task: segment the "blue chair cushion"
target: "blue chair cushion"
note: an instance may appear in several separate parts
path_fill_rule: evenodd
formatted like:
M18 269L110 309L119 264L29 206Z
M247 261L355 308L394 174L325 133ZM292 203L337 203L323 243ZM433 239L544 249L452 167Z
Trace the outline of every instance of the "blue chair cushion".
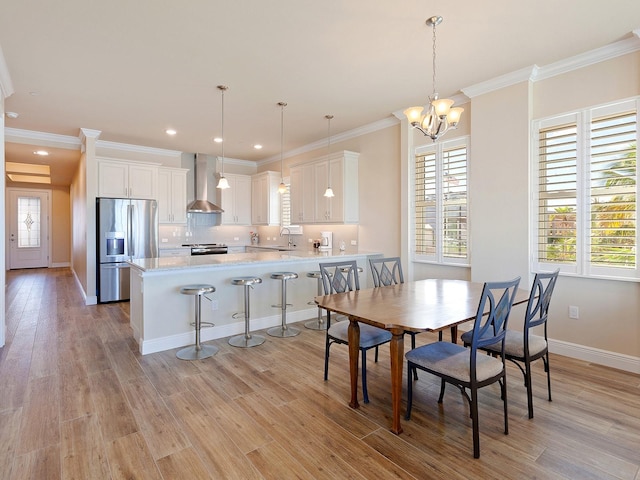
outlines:
M524 333L519 331L507 330L505 337L505 355L518 358L524 358ZM544 337L529 334L529 354L533 356L543 351L547 348L547 342ZM463 342L467 343L471 343L472 331L467 331L461 337ZM500 352L500 344L496 343L482 348L495 352Z
M359 323L360 329L360 348L370 348L387 342L391 340L392 336L389 331L363 323ZM348 321L341 321L331 325L328 332L330 336L339 340L345 343L348 343L348 327L350 322Z
M470 382L470 349L457 344L441 341L422 346L407 352L405 356L408 361L434 372L449 376L464 382ZM503 370L503 365L501 360L488 355L476 355L476 380L482 381L500 374Z

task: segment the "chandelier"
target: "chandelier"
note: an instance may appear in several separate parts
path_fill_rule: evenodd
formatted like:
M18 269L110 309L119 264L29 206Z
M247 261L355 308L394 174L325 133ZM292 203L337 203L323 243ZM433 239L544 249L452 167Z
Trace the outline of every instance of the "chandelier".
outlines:
M436 26L442 22L443 18L440 16L434 16L426 20L426 25L433 27L433 46L432 51L433 77L432 81L433 85L432 95L429 98L429 102L426 113L422 114L424 107L419 106L406 109L404 113L407 117L411 125L430 138L435 142L439 137L443 135L450 129L455 129L457 126L464 109L459 107L451 108L455 101L448 99L439 99L436 89Z
M224 175L224 94L228 87L223 85L216 86L221 92L221 150L222 159L221 164L221 171L219 181L217 185L217 189L226 189L230 188L228 181Z

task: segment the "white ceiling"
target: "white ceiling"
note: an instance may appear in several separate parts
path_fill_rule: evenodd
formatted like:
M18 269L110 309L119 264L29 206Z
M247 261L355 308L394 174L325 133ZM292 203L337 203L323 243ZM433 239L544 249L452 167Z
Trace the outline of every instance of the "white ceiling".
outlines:
M111 0L106 2L33 0L3 2L0 8L0 43L14 91L5 101L5 110L19 113L18 119L5 118L6 127L78 137L80 128L99 130L103 140L219 156L221 147L211 139L220 133L220 95L215 85L223 84L230 87L225 96L225 156L250 160L278 157L280 150L280 112L277 102L285 100L285 152L326 138L327 126L324 114L333 114L332 135L390 117L396 111L425 102L431 91L431 28L424 23L429 16L442 15L445 21L437 28L438 89L441 96L452 96L469 86L536 64L540 67L629 37L640 25L640 0L541 0L524 2L510 0L438 2L427 0L281 0L270 2L262 0L162 2L155 0ZM7 161L27 161L13 156L33 149L7 147ZM179 131L174 138L163 133L169 126ZM265 145L261 152L251 148L256 142Z

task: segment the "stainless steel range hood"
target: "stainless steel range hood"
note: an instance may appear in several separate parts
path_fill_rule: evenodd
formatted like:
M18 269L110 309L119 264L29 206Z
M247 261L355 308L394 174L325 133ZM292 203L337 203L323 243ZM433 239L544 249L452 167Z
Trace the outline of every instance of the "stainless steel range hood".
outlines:
M195 200L187 205L187 213L208 213L219 214L225 211L219 206L209 201L207 193L207 157L202 154L195 154L194 171Z

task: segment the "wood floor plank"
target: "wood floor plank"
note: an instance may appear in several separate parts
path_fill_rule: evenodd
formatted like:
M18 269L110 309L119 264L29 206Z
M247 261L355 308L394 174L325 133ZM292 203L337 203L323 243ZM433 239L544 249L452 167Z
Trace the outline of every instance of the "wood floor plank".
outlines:
M20 455L52 445L58 444L60 440L59 419L59 400L57 379L54 375L48 377L32 379L29 381L28 400L25 404L22 415L20 439L16 453Z
M90 415L64 422L61 426L61 450L63 479L102 480L111 479L105 447L101 436L99 423L97 415Z
M137 432L114 440L107 445L107 453L112 476L113 480L132 480L136 479L155 480L162 480L162 477L154 462L141 433Z
M174 453L160 459L156 462L161 473L164 479L202 479L211 478L200 458L192 446L179 452Z
M20 426L22 415L22 407L14 409L6 410L0 413L0 479L6 479L10 478L16 448L20 435Z
M182 425L189 439L213 478L238 479L258 479L262 477L247 458L233 443L229 441L224 431L191 393L179 393L166 398L167 403L175 416Z
M16 457L10 479L13 480L29 480L38 479L57 480L61 479L61 469L59 443L37 450Z
M102 434L105 441L110 441L137 431L138 427L134 417L130 409L116 375L112 370L104 370L90 376L89 380L91 396L99 419Z
M317 478L307 471L297 462L292 457L283 447L274 442L270 442L250 452L246 455L256 468L266 478L289 480L287 479L312 480Z
M60 411L61 421L64 421L79 417L88 415L96 412L91 396L89 377L83 363L78 360L65 363L61 369L59 377L60 399Z
M146 441L153 458L157 459L182 450L191 445L179 425L165 404L162 398L146 378L135 378L124 385L124 391L132 410L134 416Z

